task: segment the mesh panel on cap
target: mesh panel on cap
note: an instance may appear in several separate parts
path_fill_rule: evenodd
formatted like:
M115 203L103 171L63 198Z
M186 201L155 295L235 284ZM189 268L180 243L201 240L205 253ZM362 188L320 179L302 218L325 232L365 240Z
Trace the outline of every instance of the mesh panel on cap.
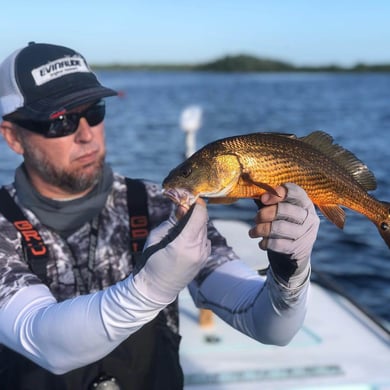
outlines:
M14 111L18 108L23 106L24 102L24 98L19 89L16 82L15 77L15 59L22 49L17 50L4 60L0 68L0 115L3 116L8 114Z

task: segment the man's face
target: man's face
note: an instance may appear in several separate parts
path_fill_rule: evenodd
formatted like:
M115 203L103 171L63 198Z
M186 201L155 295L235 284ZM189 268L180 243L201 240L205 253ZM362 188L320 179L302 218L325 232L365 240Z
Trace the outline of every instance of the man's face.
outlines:
M61 197L80 195L89 191L101 177L105 154L104 121L94 126L89 125L86 119L81 117L76 133L58 138L46 138L39 134L17 127L18 138L21 149L20 153L24 156L25 165L31 180L37 190L46 196ZM81 112L89 106L84 104L71 112Z

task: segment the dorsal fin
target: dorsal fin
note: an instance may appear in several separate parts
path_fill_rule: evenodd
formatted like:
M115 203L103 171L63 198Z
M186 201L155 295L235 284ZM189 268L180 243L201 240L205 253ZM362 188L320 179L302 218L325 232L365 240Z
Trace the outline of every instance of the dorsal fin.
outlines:
M334 144L332 136L325 132L321 131L316 131L299 139L325 154L351 175L367 191L376 189L376 180L374 175L363 162L356 157L353 153L345 149L338 144Z
M291 133L272 132L261 132L261 134L268 134L273 135L280 136L293 139L297 139L298 138L295 134Z

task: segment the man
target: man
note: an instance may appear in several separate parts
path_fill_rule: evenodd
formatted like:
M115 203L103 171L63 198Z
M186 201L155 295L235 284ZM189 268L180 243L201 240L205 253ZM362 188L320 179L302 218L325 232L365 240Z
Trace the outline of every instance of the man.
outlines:
M143 191L128 186L124 177L114 173L105 162L104 117L105 110L103 98L116 95L115 91L101 85L80 54L69 48L47 44L31 43L26 47L13 53L0 65L0 87L1 131L10 148L23 157L23 164L16 169L14 182L3 189L0 223L0 342L3 346L0 355L0 382L3 389L179 389L183 387L183 377L178 357L179 342L177 296L188 284L195 303L200 307L211 309L235 328L260 342L281 345L288 343L299 329L304 319L310 269L310 257L319 222L312 203L301 188L291 184L278 188L279 197L266 193L261 199L264 206L257 213L254 226L249 233L252 238L264 237L260 247L269 251L270 267L266 281L240 261L208 220L205 202L199 201L188 212L171 204L157 185L145 181L142 187L147 193L140 198L147 201L151 231L141 256L137 256L131 223L140 216L129 206Z

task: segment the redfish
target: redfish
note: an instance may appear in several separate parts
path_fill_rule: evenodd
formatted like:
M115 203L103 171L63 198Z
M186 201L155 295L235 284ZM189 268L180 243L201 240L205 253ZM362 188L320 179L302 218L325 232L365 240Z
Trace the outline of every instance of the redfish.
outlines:
M374 223L385 242L390 248L390 204L376 199L367 192L376 189L376 178L365 164L349 151L334 143L330 135L321 131L316 131L308 135L300 138L292 134L268 133L253 133L220 139L206 145L170 172L163 182L164 193L175 202L190 205L199 197L208 198L210 203L231 203L241 198L258 198L265 192L277 193L274 188L285 183L295 183L304 189L312 201L329 220L342 229L345 223L345 212L342 207L350 209L362 214Z

